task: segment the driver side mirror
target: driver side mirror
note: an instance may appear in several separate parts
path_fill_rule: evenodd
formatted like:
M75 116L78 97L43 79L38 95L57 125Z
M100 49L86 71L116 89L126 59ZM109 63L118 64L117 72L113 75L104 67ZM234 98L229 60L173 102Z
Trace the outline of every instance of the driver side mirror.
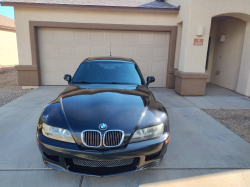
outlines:
M153 76L148 76L147 79L147 87L150 83L155 82L155 77Z
M70 83L71 79L71 75L67 74L64 75L64 80L68 82L68 85Z

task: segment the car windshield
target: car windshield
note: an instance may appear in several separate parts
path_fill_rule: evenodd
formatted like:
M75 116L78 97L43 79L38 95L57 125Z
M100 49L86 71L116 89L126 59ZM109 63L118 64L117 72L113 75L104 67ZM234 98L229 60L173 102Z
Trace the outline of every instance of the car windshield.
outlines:
M72 83L98 84L126 84L141 85L143 84L143 80L140 75L139 72L138 67L133 63L122 61L123 62L102 60L95 60L97 61L86 62L82 63L77 70L72 80Z

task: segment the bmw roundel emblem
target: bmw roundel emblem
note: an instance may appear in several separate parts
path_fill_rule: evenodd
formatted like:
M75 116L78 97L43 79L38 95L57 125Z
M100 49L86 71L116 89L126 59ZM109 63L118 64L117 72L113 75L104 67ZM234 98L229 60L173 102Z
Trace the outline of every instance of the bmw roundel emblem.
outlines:
M102 130L106 130L108 126L105 124L103 123L99 125L99 129Z

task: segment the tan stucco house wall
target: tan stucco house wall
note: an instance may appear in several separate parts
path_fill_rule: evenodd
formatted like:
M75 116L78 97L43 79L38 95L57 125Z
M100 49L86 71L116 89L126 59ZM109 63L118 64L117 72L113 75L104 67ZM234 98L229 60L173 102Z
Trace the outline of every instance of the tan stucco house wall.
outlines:
M0 66L18 65L18 55L17 48L16 31L13 19L0 15Z
M39 54L34 47L36 43L31 40L36 33L31 30L31 24L34 28L45 27L65 27L65 25L70 23L85 24L103 24L99 29L108 28L103 25L111 25L118 24L120 29L129 28L125 25L131 25L143 30L147 29L145 26L155 27L157 31L171 31L173 37L170 41L172 47L176 47L174 51L169 50L171 65L168 69L169 77L166 86L169 88L175 88L176 92L182 95L205 95L206 82L211 82L220 86L228 88L244 95L250 95L250 67L249 63L250 55L250 41L249 37L250 29L250 0L240 0L236 1L228 0L168 0L161 2L150 0L131 1L130 2L159 5L159 7L141 7L138 3L134 7L111 5L109 0L103 1L107 5L73 5L69 3L64 5L52 0L51 2L37 4L40 0L32 0L27 3L26 1L4 0L1 5L9 5L14 6L17 31L18 52L20 65L16 68L20 73L20 83L23 86L39 86L39 67L33 63L39 60ZM28 81L22 74L29 73L38 77L36 81ZM230 66L226 66L224 61L220 60L220 56L231 55L237 53L233 58L227 57L227 62ZM239 28L231 28L232 23L226 23L232 20L240 20ZM208 45L209 37L211 37L207 71L205 67L207 59ZM194 39L203 39L203 45L199 46L194 46ZM220 38L223 32L226 37L225 45L221 47ZM220 75L216 77L215 74L219 67L223 68ZM203 33L198 35L197 28L203 28ZM176 28L176 34L167 28ZM49 24L50 22L59 23L57 26ZM227 77L230 72L234 76ZM219 21L221 17L225 17L225 19ZM237 38L233 36L237 32ZM230 46L236 41L236 45ZM160 7L163 4L165 8Z

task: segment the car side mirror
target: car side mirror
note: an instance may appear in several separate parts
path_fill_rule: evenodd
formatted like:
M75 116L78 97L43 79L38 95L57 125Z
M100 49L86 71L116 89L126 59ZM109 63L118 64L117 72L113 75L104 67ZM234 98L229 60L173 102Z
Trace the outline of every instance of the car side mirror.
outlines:
M67 74L64 75L64 80L68 82L68 85L70 83L71 79L71 75Z
M147 79L147 85L148 85L153 82L155 82L155 77L153 76L148 76Z

